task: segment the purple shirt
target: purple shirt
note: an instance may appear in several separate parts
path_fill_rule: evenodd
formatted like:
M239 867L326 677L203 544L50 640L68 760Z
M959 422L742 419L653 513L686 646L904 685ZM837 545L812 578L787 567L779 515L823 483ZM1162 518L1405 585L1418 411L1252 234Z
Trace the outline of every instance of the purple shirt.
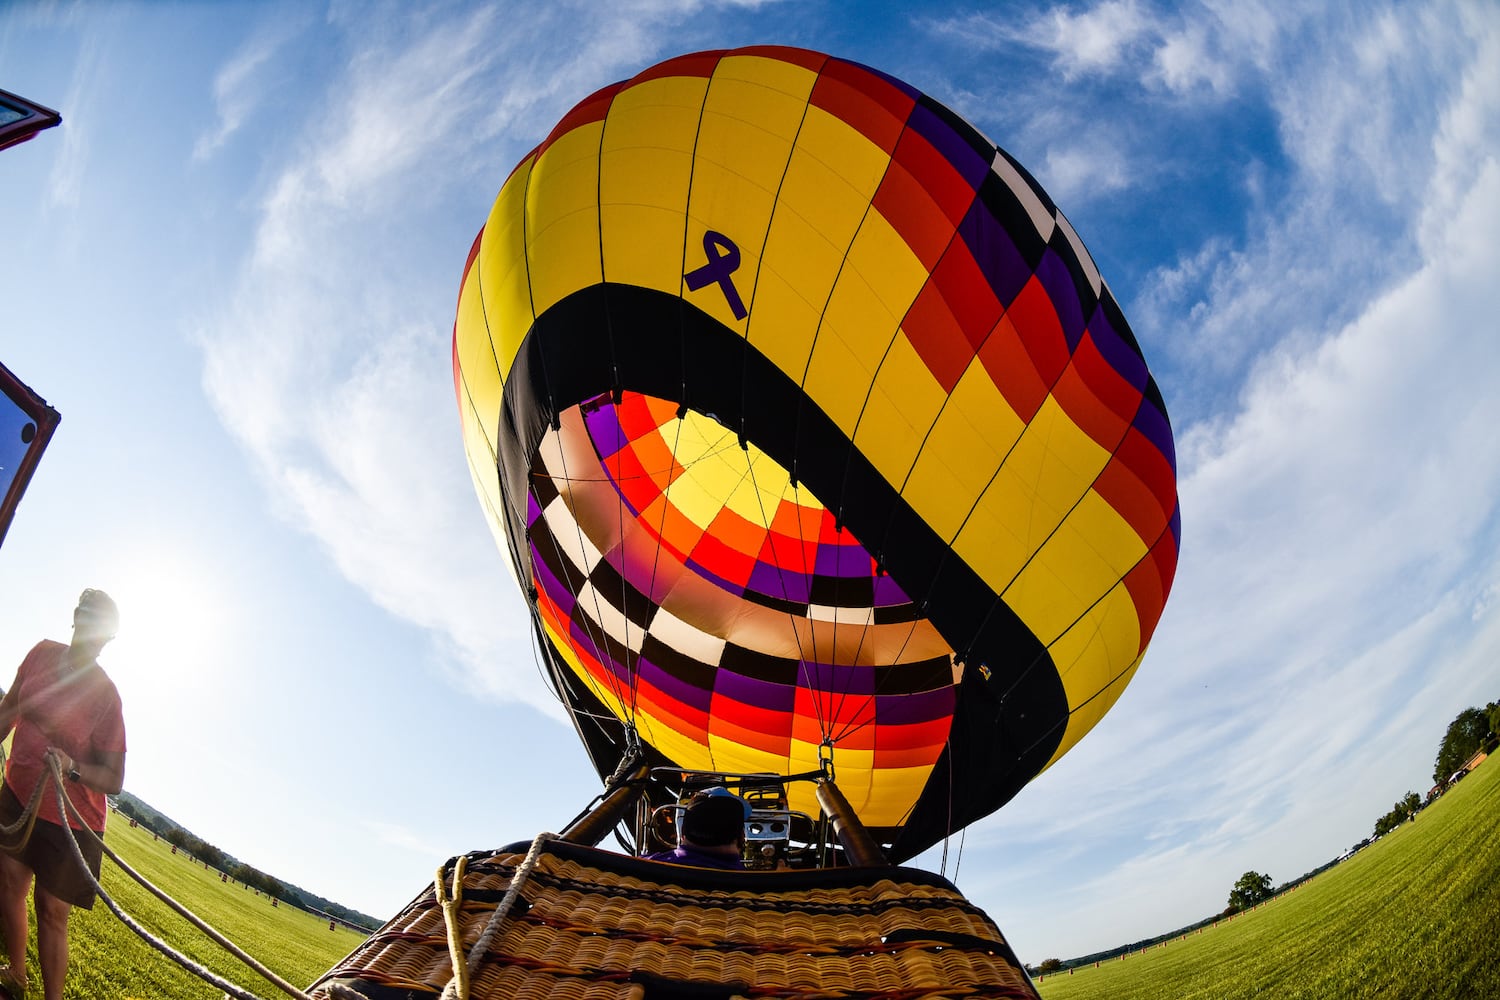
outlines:
M646 855L645 859L649 860L724 870L745 870L742 858L707 852L689 845L682 845L670 850Z

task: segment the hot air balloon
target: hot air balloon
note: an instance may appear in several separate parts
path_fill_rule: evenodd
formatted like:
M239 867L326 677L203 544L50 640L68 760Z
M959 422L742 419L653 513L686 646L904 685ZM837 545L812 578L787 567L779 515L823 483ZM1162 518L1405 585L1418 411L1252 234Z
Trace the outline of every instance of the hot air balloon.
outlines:
M469 258L454 333L455 376L469 461L485 509L530 599L547 660L602 776L612 773L635 740L667 764L711 771L800 773L831 759L844 794L899 861L1001 805L1097 723L1133 675L1161 612L1176 562L1178 528L1172 443L1164 405L1123 315L1072 228L1026 171L951 111L890 77L846 61L785 49L753 49L676 58L584 100L509 177Z
M691 54L664 62L582 100L510 174L468 256L457 306L452 355L464 446L480 501L528 602L542 659L597 769L622 804L643 793L632 847L670 836L680 796L706 780L728 782L752 801L764 868L900 863L997 808L1077 743L1117 700L1139 665L1171 587L1180 532L1172 439L1165 406L1118 304L1068 221L1021 165L937 100L877 70L812 51L761 47ZM948 931L947 947L1009 949L989 930ZM831 817L843 851L798 852L797 843L819 841ZM737 879L792 877L783 871L717 875L719 889ZM497 877L507 885L523 878L514 857ZM945 940L931 919L915 940ZM610 865L559 849L574 863ZM625 812L605 809L604 829Z

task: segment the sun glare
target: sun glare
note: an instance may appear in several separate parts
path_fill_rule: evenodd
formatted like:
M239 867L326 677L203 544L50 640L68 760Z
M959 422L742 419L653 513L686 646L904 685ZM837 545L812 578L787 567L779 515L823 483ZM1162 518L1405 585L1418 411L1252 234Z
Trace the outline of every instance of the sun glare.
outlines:
M148 694L156 702L197 701L217 687L214 650L223 648L223 634L231 625L226 596L217 580L189 560L167 559L157 553L108 588L120 608L120 631L101 658L129 701L131 694Z

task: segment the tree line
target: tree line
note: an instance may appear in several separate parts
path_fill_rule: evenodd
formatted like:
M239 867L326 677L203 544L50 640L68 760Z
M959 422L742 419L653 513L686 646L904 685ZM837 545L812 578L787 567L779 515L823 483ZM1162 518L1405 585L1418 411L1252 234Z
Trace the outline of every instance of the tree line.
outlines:
M1433 779L1436 784L1445 784L1462 765L1482 749L1492 751L1496 742L1496 734L1500 732L1500 702L1491 702L1482 709L1474 707L1463 710L1450 724L1439 747L1433 770Z
M134 799L122 797L117 806L121 813L139 823L189 856L243 884L280 900L295 904L301 904L301 897L277 879L247 864L233 859L223 851L170 821L163 823L160 814L151 815Z
M1500 702L1491 702L1483 708L1471 707L1460 712L1449 725L1440 743L1432 771L1433 786L1425 798L1410 790L1393 805L1392 809L1376 820L1372 836L1378 839L1412 818L1464 775L1463 766L1480 751L1493 752L1500 739ZM1370 841L1363 841L1350 849L1357 850Z

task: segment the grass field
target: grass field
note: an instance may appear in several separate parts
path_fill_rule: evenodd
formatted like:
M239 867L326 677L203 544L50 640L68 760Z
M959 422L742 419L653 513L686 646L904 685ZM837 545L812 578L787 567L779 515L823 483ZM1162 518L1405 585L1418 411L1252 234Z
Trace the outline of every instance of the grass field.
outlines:
M1500 996L1500 764L1485 762L1418 817L1345 862L1255 910L1157 948L1068 973L1050 975L1038 985L1044 1000L1160 1000L1233 1000L1274 997L1278 1000L1354 1000L1419 997L1429 1000L1473 1000Z
M221 882L219 875L183 854L171 855L171 846L116 815L110 819L107 842L129 865L291 984L304 988L357 945L364 936L341 927L330 931L328 921L283 904L272 908L269 899L239 885ZM74 911L71 928L72 958L65 997L69 1000L154 1000L158 998L220 1000L223 992L187 972L145 943L99 901L91 911ZM154 897L106 858L103 863L102 884L114 900L151 933L221 976L264 998L285 997L281 990L245 966ZM33 929L28 959L30 978L28 997L42 996Z

